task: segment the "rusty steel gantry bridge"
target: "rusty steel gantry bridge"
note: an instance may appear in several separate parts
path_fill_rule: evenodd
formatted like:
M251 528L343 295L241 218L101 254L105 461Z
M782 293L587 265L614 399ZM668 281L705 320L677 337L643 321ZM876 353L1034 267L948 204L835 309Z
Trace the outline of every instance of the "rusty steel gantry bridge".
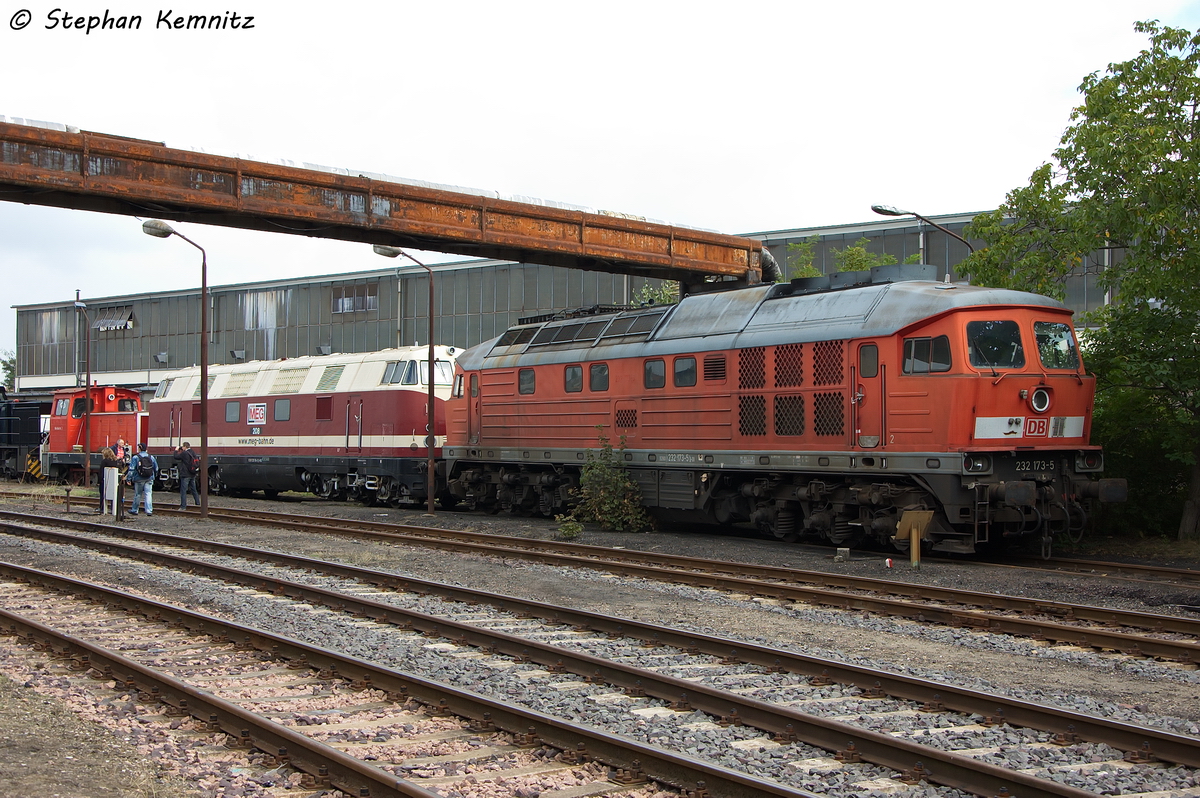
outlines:
M22 203L420 249L480 257L673 280L696 286L710 276L757 283L762 277L762 244L756 240L623 217L514 201L427 186L170 148L158 143L113 135L0 122L0 200Z

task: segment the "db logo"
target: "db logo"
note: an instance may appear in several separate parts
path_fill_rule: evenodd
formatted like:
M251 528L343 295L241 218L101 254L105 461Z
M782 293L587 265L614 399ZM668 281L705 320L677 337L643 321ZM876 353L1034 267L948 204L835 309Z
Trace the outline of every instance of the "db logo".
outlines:
M1049 420L1045 418L1027 417L1025 422L1024 433L1024 437L1047 437Z

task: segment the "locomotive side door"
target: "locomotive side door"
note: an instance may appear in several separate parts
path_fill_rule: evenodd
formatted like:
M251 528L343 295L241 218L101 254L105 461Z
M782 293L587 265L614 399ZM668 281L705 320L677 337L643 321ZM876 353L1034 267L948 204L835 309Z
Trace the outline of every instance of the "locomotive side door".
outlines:
M346 399L345 418L345 448L347 453L360 453L362 447L364 412L362 395L351 395Z
M479 372L473 372L469 374L468 391L468 411L467 415L468 433L468 444L477 445L480 439L481 407Z
M882 400L882 380L878 346L873 343L863 343L858 345L855 360L856 366L853 371L855 383L853 387L852 400L854 404L854 441L858 448L873 449L881 445L883 409Z

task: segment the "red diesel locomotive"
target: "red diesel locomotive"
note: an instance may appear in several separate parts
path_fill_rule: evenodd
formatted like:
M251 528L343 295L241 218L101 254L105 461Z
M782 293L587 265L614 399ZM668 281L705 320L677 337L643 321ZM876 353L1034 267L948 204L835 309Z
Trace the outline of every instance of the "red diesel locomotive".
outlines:
M1095 379L1084 370L1067 307L1039 295L935 281L932 266L887 267L686 297L678 304L598 315L577 314L523 324L459 356L445 453L450 491L462 500L484 508L559 513L573 505L587 451L598 447L597 426L614 445L624 442L623 463L637 479L646 506L661 520L751 524L783 540L808 537L850 546L870 539L905 550L914 524L926 549L967 553L1011 538L1039 535L1046 547L1054 533L1081 533L1092 501L1124 501L1125 481L1100 479L1102 452L1088 440Z
M48 438L41 455L43 474L54 480L82 484L86 453L91 452L90 464L93 475L101 469L100 451L122 439L130 446L145 439L145 417L139 393L135 390L112 386L94 386L56 390L52 402ZM89 422L86 402L91 401ZM90 425L90 442L85 431Z

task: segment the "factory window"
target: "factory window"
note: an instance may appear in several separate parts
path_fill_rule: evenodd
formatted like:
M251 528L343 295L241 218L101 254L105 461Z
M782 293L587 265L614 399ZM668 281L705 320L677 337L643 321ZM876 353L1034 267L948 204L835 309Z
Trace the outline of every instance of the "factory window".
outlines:
M662 358L644 361L644 387L648 389L665 387L666 381L665 377L666 373L665 362Z
M378 310L378 284L373 284L333 287L332 292L332 312L336 314L353 312Z
M691 387L696 385L697 381L697 366L695 357L683 357L674 359L674 387Z
M277 399L274 403L273 413L274 421L290 421L290 399Z
M1025 359L1018 322L1008 320L972 321L967 323L967 334L970 362L973 367L984 369L1009 369L1022 368L1025 364Z
M518 375L518 390L521 395L532 395L535 391L536 381L534 369L520 369Z
M601 392L609 390L609 369L607 363L599 363L597 364L591 364L589 368L589 390L596 392Z
M919 374L950 371L951 365L951 358L949 340L945 335L934 338L925 337L919 338L907 338L904 342L904 354L902 370L904 374Z
M316 404L315 419L318 421L327 421L332 419L332 409L333 397L329 396L321 396L316 398Z
M582 366L578 365L572 365L565 368L564 377L564 388L565 392L581 392L583 389L583 373Z
M240 402L227 402L225 406L225 421L231 423L237 423L240 419Z

